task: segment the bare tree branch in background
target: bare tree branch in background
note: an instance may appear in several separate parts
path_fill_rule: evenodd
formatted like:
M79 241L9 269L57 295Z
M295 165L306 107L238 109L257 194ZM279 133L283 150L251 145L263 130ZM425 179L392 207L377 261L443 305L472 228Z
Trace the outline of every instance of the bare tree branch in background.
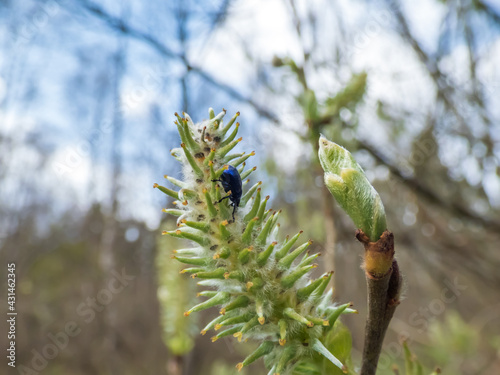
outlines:
M235 99L245 103L253 107L258 114L276 123L280 123L279 117L270 110L262 106L250 98L243 95L236 89L227 84L218 81L201 68L192 66L185 57L176 54L162 43L152 36L137 30L127 25L124 21L109 14L99 6L89 2L84 2L83 5L88 11L100 18L110 27L127 35L132 38L139 40L149 45L164 57L173 58L183 61L188 71L192 71L202 78L208 83L224 91ZM394 166L396 165L375 151L374 147L364 141L360 141L360 147L370 152L377 160L385 165L411 189L415 189L417 193L427 200L452 214L458 214L468 220L484 226L489 230L500 231L500 223L483 217L476 214L470 210L455 203L447 202L441 197L437 196L432 190L424 186L418 181L410 177L404 176L403 172ZM409 32L406 22L401 13L395 12L402 24L404 33L408 38L411 44L424 63L429 62L429 58ZM440 89L440 95L448 106L456 112L457 117L461 118L460 114L456 111L449 98L446 90ZM441 81L440 75L442 73L437 69L432 75L437 82Z

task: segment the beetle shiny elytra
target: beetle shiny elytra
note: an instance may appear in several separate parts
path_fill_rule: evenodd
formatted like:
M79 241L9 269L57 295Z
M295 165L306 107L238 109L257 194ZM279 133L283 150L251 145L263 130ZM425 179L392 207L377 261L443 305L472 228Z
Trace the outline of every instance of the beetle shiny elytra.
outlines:
M239 205L242 194L242 181L239 173L237 169L230 165L226 165L225 168L220 177L220 179L215 179L211 181L216 182L221 182L225 192L229 194L218 201L218 203L227 198L229 198L233 207L232 218L234 223L235 218L234 216L236 209Z

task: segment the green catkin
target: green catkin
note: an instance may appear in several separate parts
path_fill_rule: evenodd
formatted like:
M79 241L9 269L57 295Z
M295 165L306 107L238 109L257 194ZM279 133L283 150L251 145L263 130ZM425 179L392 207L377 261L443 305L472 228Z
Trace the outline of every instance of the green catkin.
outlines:
M241 341L242 335L246 333L251 330L251 329L260 325L259 321L258 316L255 316L249 321L240 329L239 334L235 334L234 336L240 341Z
M249 313L246 314L237 316L225 320L215 326L214 329L217 330L224 326L225 326L242 323L246 323L250 320L252 319L255 314Z
M302 301L308 298L314 291L317 288L322 284L323 280L328 275L324 275L324 276L315 280L308 285L302 288L298 289L297 293L297 297Z
M192 228L197 229L207 234L210 229L210 225L207 223L201 222L189 221L185 219L184 219L180 222Z
M218 292L216 291L203 291L198 293L198 296L208 297L210 298L215 296Z
M271 243L266 250L260 253L257 258L257 264L261 267L265 265L268 259L273 252L277 242L275 241Z
M241 172L241 176L242 180L243 180L250 176L249 175L257 169L257 168L255 165L254 167L248 170L243 172L242 174Z
M193 138L193 137L187 123L185 123L184 126L184 131L185 137L187 142L186 143L190 148L195 150L200 148L200 147L195 141ZM196 158L196 153L195 156Z
M233 310L238 308L242 308L248 306L250 302L250 300L247 296L243 295L240 295L227 304L220 310L220 314L224 315L225 313Z
M203 192L203 193L205 196L205 201L207 205L207 208L210 218L214 218L217 214L217 211L214 205L213 204L212 199L209 194L208 189L204 189Z
M187 185L183 182L173 177L166 175L164 175L164 178L168 181L174 185L179 187L182 188L186 188Z
M241 174L243 171L246 165L246 163L243 163L241 166L237 167L238 173L240 174L240 178L241 178Z
M220 147L223 147L227 145L232 141L233 141L237 134L238 133L239 123L237 123L234 129L230 135L222 142L221 141Z
M236 167L243 163L250 157L255 155L255 151L252 151L252 152L241 157L236 160L232 163L231 164L235 167Z
M231 335L239 331L241 325L237 325L235 326L230 328L223 331L216 335L211 338L211 341L214 342L221 338Z
M172 256L172 258L182 263L193 265L202 266L208 265L206 264L212 260L209 258L186 257L181 256Z
M217 317L210 322L202 329L201 334L203 335L207 334L205 333L215 327L215 325L225 320L230 318L235 315L236 315L236 311L232 311L234 312L230 312L224 315L221 315Z
M272 224L274 216L273 214L266 222L266 223L260 233L256 240L256 242L258 245L262 245L266 243L267 238L272 228Z
M162 186L155 183L152 187L156 188L166 194L176 199L179 199L179 193L173 190Z
M303 279L317 265L311 264L318 254L308 254L309 241L293 249L301 233L283 241L278 238L279 225L278 218L281 212L266 208L269 195L262 199L261 182L249 184L247 178L257 167L247 168L246 161L256 153L229 153L241 140L238 136L240 125L233 126L239 113L232 118L227 125L223 123L224 111L217 114L211 109L209 113L210 120L195 125L187 114L177 115L176 125L181 139L181 147L171 150L172 155L183 164L184 181L165 176L166 180L180 188L180 192L155 184L158 189L177 200L174 204L175 208L167 208L162 211L178 217L179 229L162 232L170 236L187 239L200 246L174 251L173 259L191 266L180 271L202 280L197 284L215 289L201 291L198 296L209 298L186 311L185 315L218 306L221 314L210 322L200 333L205 334L209 329L229 327L211 338L212 342L231 334L240 341L244 338L257 341L261 344L255 351L237 365L238 370L262 357L273 360L269 365L271 373L290 374L297 363L312 357L317 351L330 360L334 358L328 350L317 343L325 339L340 314L354 312L347 306L336 307L331 304L331 291L323 294L331 277L331 272L307 285ZM220 183L212 181L219 178L229 163L239 169L244 190L233 222L228 200L216 204L225 194ZM323 328L308 329L316 325ZM303 254L302 261L296 260Z
M203 272L205 268L195 267L188 267L190 268L186 268L180 271L181 274L188 273L195 274L193 273Z
M190 151L188 149L186 145L187 144L182 143L181 146L184 151L186 158L188 161L193 170L198 177L202 177L203 176L203 172L202 171L198 165Z
M279 259L283 258L289 251L298 239L299 237L303 232L304 231L300 231L300 232L290 239L278 250L276 254L276 258Z
M258 219L256 224L259 225L263 220L265 216L265 211L267 202L270 198L270 196L266 196L259 207L259 209L257 213L257 217Z
M236 119L240 114L240 112L237 112L230 120L226 126L222 129L221 134L221 135L225 135L227 132L231 127L235 121Z
M177 209L162 209L162 212L173 215L174 216L180 216L184 214L185 212L185 211Z
M258 188L262 183L260 180L259 182L252 186L243 196L240 202L241 207L242 206L246 206L246 205L249 200L253 195Z
M248 214L244 217L245 222L247 222L254 218L256 216L259 209L260 204L261 190L259 187L257 190L257 192L253 202L252 207Z
M238 364L237 363L236 369L237 368L239 372L244 366L247 366L259 358L270 353L273 349L274 347L274 343L270 341L264 341L253 353L246 357L244 361Z
M322 255L320 254L322 253L317 253L307 256L307 253L306 255L302 261L296 266L299 267L299 268L306 265L312 264L315 259Z
M204 161L204 165L207 166L209 162L213 161L215 157L216 148L212 148L210 151L209 155L207 157Z
M229 163L230 161L245 155L245 152L241 153L233 154L226 155L223 159L224 164L225 163Z
M281 266L288 269L296 258L301 254L306 251L308 247L313 243L310 239L309 241L304 244L300 246L292 252L281 259L278 263Z

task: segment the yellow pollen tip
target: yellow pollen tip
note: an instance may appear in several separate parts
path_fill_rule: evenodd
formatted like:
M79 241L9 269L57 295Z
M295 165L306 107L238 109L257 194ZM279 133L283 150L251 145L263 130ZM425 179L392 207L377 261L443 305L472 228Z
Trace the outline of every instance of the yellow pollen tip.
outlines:
M313 264L312 263L311 268L317 268L318 266L318 264Z
M181 147L184 148L187 146L183 143L181 143Z
M187 317L189 316L191 312L190 311L186 311L185 313L184 311L184 316Z
M225 220L221 222L221 225L225 226L228 225L228 222L229 221Z
M279 342L280 346L284 346L286 343L286 339L279 339Z
M191 275L191 278L195 279L197 276L197 274L195 273Z
M216 324L214 328L215 331L219 330L222 326L220 324Z
M232 335L234 336L234 337L238 339L239 342L241 342L242 336L242 332L238 332Z
M246 285L248 291L254 284L251 282L247 282Z
M309 240L308 243L310 246L314 241L313 240Z
M200 333L202 335L204 335L208 332L206 330L202 330Z
M214 261L215 260L220 258L220 255L219 254L215 254L213 257Z
M259 317L258 320L261 325L264 325L265 323L265 318L263 317Z
M324 320L323 322L323 326L329 326L330 324L328 320Z
M242 141L242 137L241 137L236 141L241 142Z
M244 367L243 362L242 364L241 362L237 364L236 367L238 370L238 371L242 371L240 370Z
M168 178L168 175L165 174L164 177L165 179Z
M240 112L238 111L236 114L236 116L240 116Z
M221 314L219 315L225 315L226 311L226 309L224 308L222 308L219 313Z
M186 200L181 203L186 206L187 204L188 206L188 201Z
M166 231L162 231L162 235L165 235L169 233Z
M204 194L208 192L209 191L205 188L204 187L202 191Z
M230 275L229 272L225 272L227 273L223 273L225 274L223 275L226 280L228 279Z
M182 234L182 231L178 229L174 232L178 235Z
M185 269L184 269L182 270L178 273L183 274L187 272Z
M217 336L213 336L211 339L212 342L214 342L218 340L218 337Z
M153 186L153 188L157 188L159 185L156 183L154 183Z
M313 322L309 322L308 321L307 326L310 328L314 326L314 323Z

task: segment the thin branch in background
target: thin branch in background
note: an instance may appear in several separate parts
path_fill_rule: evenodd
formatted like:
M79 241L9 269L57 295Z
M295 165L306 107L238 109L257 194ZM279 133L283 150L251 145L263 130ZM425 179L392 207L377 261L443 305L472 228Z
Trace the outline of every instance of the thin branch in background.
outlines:
M278 116L271 111L257 103L252 99L243 95L237 90L228 84L222 83L200 68L192 66L180 56L174 53L160 42L151 36L134 29L127 25L122 21L106 13L102 8L85 1L85 8L106 22L108 26L123 33L128 35L133 38L144 42L152 47L163 56L174 58L184 61L186 67L208 83L224 91L238 101L243 102L253 107L260 116L279 124L280 122ZM480 216L463 207L460 207L453 203L447 202L437 195L430 189L423 185L418 181L410 177L405 177L401 171L387 158L383 157L365 142L360 141L360 145L376 158L381 163L386 166L399 178L411 188L428 201L439 206L452 214L457 214L473 222L484 226L486 229L500 232L500 223ZM410 43L422 58L424 62L427 61L427 56L413 38L410 38ZM402 18L404 24L407 26L406 21ZM407 33L411 36L406 26ZM400 11L399 16L403 17Z

